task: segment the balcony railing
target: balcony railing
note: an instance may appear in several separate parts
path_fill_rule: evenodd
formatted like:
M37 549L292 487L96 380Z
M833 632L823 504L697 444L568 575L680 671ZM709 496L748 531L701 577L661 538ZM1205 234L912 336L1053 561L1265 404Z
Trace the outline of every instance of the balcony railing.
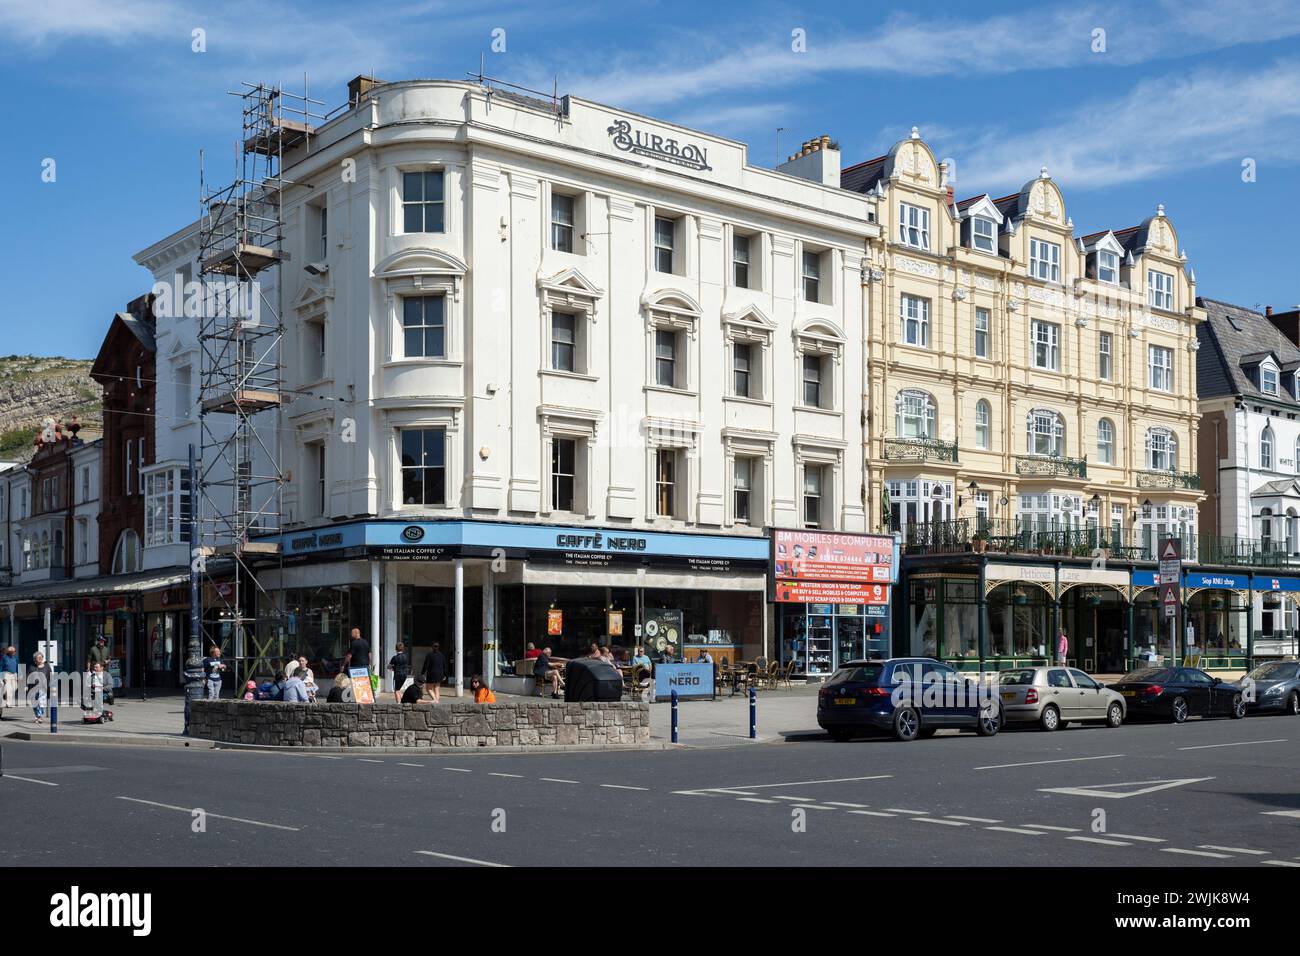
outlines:
M905 552L909 554L939 554L975 551L991 553L1085 558L1102 556L1126 561L1155 562L1163 537L1145 528L1044 528L1031 521L1014 519L959 519L908 525L904 537ZM1300 550L1289 550L1283 541L1206 535L1185 535L1180 537L1184 563L1232 567L1300 570Z
M1136 472L1136 484L1139 488L1162 489L1181 489L1200 490L1200 475L1195 473L1181 473L1165 471L1148 471L1144 470Z
M1025 476L1040 476L1087 479L1087 460L1060 456L1016 456L1016 473Z
M958 451L957 444L936 439L904 438L885 438L884 443L884 459L889 460L957 463L958 459Z

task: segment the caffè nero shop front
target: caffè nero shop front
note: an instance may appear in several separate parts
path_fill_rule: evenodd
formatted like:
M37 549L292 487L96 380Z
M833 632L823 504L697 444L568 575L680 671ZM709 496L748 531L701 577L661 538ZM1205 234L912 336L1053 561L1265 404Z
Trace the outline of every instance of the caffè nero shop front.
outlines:
M565 658L582 655L592 641L609 645L616 656L630 656L638 644L652 656L694 657L707 644L716 658L753 659L764 655L768 644L766 604L768 540L764 537L453 520L429 522L357 521L280 537L285 567L261 569L258 579L283 609L288 642L319 661L342 659L350 627L362 628L385 665L399 640L407 645L417 670L436 641L447 656L452 675L482 673L488 681L512 678L529 642Z

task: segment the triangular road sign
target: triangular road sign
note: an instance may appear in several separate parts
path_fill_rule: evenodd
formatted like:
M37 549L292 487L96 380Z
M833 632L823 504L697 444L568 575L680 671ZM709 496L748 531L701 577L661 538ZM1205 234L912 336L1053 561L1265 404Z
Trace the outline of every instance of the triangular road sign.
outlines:
M1157 780L1092 785L1084 787L1043 788L1038 791L1100 798L1118 799L1131 797L1214 779L1212 776L1205 778L1192 778Z
M1178 560L1180 557L1179 550L1174 539L1167 539L1163 548L1161 556L1161 560Z

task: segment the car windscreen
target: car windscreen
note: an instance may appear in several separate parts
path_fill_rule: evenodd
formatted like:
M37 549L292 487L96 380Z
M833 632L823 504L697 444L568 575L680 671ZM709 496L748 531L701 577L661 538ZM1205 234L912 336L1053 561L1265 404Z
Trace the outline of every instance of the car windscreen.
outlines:
M999 683L1003 685L1033 685L1036 671L1032 669L1027 669L1013 670L1004 672L999 675Z
M1133 671L1124 675L1120 682L1139 682L1168 681L1172 679L1172 672L1166 668L1147 668Z
M878 681L883 670L883 665L875 664L842 667L837 670L828 683L838 684L843 683L873 683Z
M1291 678L1296 674L1296 662L1270 662L1257 667L1248 675L1253 680L1277 680Z

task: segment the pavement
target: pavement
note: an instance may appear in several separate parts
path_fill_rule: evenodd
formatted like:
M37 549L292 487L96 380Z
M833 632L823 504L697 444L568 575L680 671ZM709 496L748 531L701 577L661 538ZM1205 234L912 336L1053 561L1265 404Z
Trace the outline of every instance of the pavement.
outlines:
M123 865L291 865L526 866L543 865L654 866L887 865L1135 868L1157 866L1300 868L1300 799L1294 769L1300 762L1300 721L1289 717L1252 716L1244 720L1073 727L1053 733L1012 729L989 739L950 731L906 745L882 738L837 745L824 736L787 735L782 742L632 752L531 754L375 755L137 747L3 740L0 800L11 819L40 819L41 827L14 827L0 847L0 864L77 864L88 859ZM691 722L726 733L736 717L729 703L712 712L692 706ZM351 835L341 850L337 834Z

